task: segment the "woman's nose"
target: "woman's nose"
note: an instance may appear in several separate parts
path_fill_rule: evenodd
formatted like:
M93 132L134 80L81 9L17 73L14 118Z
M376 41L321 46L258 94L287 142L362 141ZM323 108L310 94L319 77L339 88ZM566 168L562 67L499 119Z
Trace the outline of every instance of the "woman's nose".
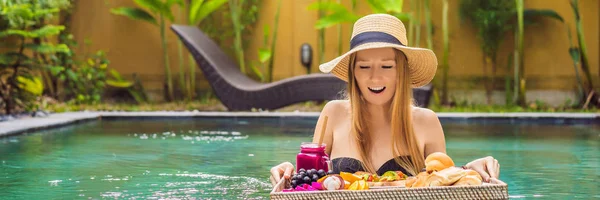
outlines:
M377 80L381 80L383 76L382 72L383 73L386 73L381 70L377 68L373 68L375 69L370 70L370 77L369 75L370 80L374 81Z

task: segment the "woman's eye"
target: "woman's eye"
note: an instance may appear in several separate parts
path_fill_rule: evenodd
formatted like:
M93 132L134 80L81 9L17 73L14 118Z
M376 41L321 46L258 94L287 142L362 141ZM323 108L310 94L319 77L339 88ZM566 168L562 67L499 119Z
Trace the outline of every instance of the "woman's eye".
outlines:
M394 66L382 66L382 68L387 69L389 69L393 67Z
M367 69L371 67L367 66L359 66L361 70L362 69Z

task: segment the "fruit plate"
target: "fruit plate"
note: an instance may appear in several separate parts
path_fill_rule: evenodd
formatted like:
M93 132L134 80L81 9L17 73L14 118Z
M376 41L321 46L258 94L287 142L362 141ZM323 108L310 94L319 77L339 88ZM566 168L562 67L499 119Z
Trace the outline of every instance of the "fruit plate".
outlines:
M411 188L397 187L388 187L379 189L361 190L347 190L325 191L312 191L290 192L282 192L288 181L281 180L274 188L270 194L270 198L276 200L290 199L294 200L307 199L379 199L508 199L508 185L501 181L490 183L485 183L479 186L452 186L430 187Z

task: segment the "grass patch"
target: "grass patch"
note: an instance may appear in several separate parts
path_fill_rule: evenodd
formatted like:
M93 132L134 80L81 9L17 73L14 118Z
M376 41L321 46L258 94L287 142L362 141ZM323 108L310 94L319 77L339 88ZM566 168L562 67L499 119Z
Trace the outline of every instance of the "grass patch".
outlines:
M132 112L139 111L191 111L195 110L202 111L227 111L227 109L218 99L214 98L204 98L201 100L186 102L182 101L178 102L133 104L129 103L103 103L91 105L85 104L61 103L54 102L46 106L46 110L53 112L97 111L128 111ZM582 109L569 106L563 106L553 107L538 101L529 104L529 106L524 108L518 106L490 105L467 104L467 103L451 106L440 106L432 105L428 108L436 112L464 112L487 113L491 112L498 113L523 112L567 112L590 113L596 113L600 112L599 108ZM308 101L294 104L275 110L271 110L271 112L321 112L327 101L318 102L314 101ZM264 111L259 109L252 109L251 112L259 112Z

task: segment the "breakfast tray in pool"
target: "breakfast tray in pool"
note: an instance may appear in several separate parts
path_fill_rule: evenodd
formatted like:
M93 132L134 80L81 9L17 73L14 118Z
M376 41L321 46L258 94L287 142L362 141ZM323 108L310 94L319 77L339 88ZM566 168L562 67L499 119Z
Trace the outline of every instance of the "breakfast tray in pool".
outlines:
M280 181L274 188L270 194L271 199L276 200L285 200L324 199L338 199L342 200L351 199L508 199L508 185L501 181L493 183L485 183L480 186L452 186L430 187L409 188L401 187L392 187L385 189L353 190L319 191L283 192L282 191L286 185L286 181Z

